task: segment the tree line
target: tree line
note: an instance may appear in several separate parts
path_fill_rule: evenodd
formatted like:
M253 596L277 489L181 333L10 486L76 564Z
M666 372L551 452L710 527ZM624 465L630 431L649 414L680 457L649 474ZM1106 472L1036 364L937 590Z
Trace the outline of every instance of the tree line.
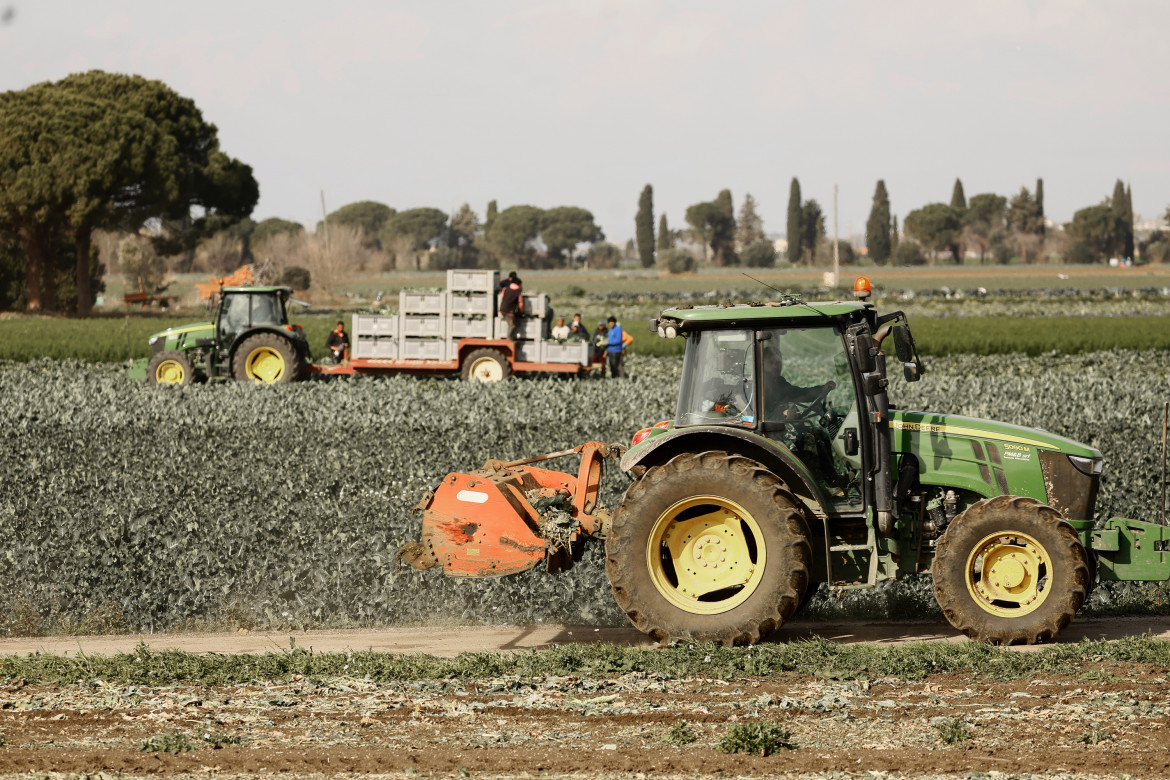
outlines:
M1044 181L1038 178L1034 191L1024 187L1010 197L984 192L967 199L961 179L955 179L949 203L933 202L908 213L900 230L884 179L877 182L865 230L864 249L855 249L850 241L840 240L835 248L842 264L857 263L862 255L875 264L918 265L948 260L957 263L976 258L981 263L1035 262L1052 260L1074 263L1094 263L1110 258L1139 258L1146 262L1170 262L1170 235L1157 230L1137 241L1130 187L1118 179L1111 198L1077 211L1070 222L1051 231L1044 210ZM765 237L755 198L746 194L737 219L729 189L722 190L714 200L690 205L685 212L687 228L671 232L665 213L660 216L657 242L653 232L653 189L648 183L641 193L635 218L637 252L643 267L658 265L671 272L691 271L697 264L771 266L781 261L781 255ZM833 260L834 243L826 238L824 211L816 199L803 199L799 179L791 180L786 219L786 246L782 260L794 266L825 266ZM1170 207L1165 218L1170 223Z

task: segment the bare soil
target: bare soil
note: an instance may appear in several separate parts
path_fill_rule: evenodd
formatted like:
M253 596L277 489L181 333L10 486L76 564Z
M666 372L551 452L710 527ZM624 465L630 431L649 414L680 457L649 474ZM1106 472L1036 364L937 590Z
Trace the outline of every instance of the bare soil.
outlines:
M67 686L29 685L18 679L0 686L0 777L91 776L100 772L144 776L282 774L289 776L383 775L407 777L664 777L879 775L968 777L972 774L1169 777L1170 761L1165 738L1170 719L1167 669L1117 662L1096 662L1009 683L940 673L915 682L896 678L835 679L794 674L727 681L634 673L603 679L575 676L377 683L347 678L217 687L183 685L147 687L96 682ZM373 647L451 655L456 651L533 647L552 642L603 641L640 645L642 636L630 630L564 626L533 628L435 628L386 632L317 632L296 642L319 650ZM809 623L786 627L779 642L815 633L842 641L961 640L939 624L835 625ZM766 756L722 752L717 748L733 725L774 722L790 732L791 747ZM201 652L250 652L288 648L288 640L253 636L145 637L154 648L177 646ZM1062 639L1146 633L1170 637L1167 619L1080 621ZM139 637L70 639L71 649L44 640L4 640L0 652L55 651L132 649ZM685 721L696 741L669 745L671 730ZM143 751L150 744L176 751Z

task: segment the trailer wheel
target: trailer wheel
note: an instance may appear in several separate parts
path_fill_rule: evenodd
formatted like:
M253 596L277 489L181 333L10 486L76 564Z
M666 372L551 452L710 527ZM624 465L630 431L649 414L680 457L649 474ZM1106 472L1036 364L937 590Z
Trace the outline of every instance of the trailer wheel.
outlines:
M512 372L511 365L504 354L498 350L487 348L482 348L470 352L464 360L461 367L461 376L464 381L491 383L502 381L510 376Z
M299 353L289 340L273 333L263 332L246 338L238 347L232 359L232 373L237 380L244 381L262 382L267 384L292 382L299 378L302 368Z
M1034 499L1014 496L998 496L972 504L950 524L939 541L933 565L935 598L949 622L974 640L1006 645L1047 641L1068 625L1076 611L1083 605L1090 585L1089 559L1073 528L1052 508Z
M147 373L147 379L152 384L192 384L196 379L194 368L189 358L185 353L174 350L165 350L153 356L148 364Z
M727 645L755 643L776 629L796 611L807 589L811 556L807 525L795 498L779 478L756 461L724 452L682 453L663 465L653 467L631 485L613 518L606 542L607 572L617 602L634 625L660 643L693 638Z

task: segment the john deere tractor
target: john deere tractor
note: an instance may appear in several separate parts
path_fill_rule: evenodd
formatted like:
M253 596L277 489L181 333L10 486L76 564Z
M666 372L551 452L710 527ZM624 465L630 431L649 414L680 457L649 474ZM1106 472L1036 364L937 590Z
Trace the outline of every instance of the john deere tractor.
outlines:
M863 588L916 573L932 572L935 596L947 620L973 639L1005 644L1048 641L1068 624L1097 580L1165 580L1170 578L1170 527L1117 517L1095 524L1094 509L1103 462L1100 451L1039 429L953 415L895 408L889 400L886 348L891 341L906 381L918 381L925 371L903 313L880 314L867 302L805 303L789 295L778 302L668 309L650 325L661 337L686 339L677 412L670 418L637 432L629 449L595 442L576 448L583 460L577 476L528 466L539 457L510 463L490 461L477 472L450 475L423 500L422 538L399 554L419 569L439 565L452 576L490 576L515 573L543 564L552 572L573 564L587 538L605 538L607 572L616 600L634 625L660 642L688 638L731 644L753 644L794 616L819 582L836 589ZM600 458L615 457L633 481L613 514L597 505Z
M153 384L185 384L209 377L230 376L239 380L269 383L291 382L300 378L311 356L307 341L301 327L288 322L286 304L292 291L286 287L245 287L221 287L215 320L166 330L155 334L149 340L151 358L135 361L131 371L131 378L145 379Z

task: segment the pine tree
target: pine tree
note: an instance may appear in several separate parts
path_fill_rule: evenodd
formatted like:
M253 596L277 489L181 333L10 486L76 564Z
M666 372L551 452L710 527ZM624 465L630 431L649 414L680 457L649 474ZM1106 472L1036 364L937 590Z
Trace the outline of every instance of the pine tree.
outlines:
M737 248L741 252L756 241L764 239L763 223L756 210L756 201L749 192L745 197L740 210L736 231L736 242Z
M719 218L717 222L713 227L711 242L715 263L721 266L734 265L739 261L734 248L736 225L732 194L728 188L720 191L714 202Z
M960 179L956 177L950 204L951 208L962 211L967 208L967 203L962 183Z
M882 265L888 262L892 254L890 205L884 180L878 180L875 190L871 211L866 227L866 243L869 257L875 264Z
M669 228L666 214L664 212L660 217L658 228L657 243L657 251L662 252L671 249L674 247L673 236Z
M1038 177L1035 192L1035 198L1041 220L1041 227L1040 231L1042 235L1045 233L1046 227L1044 224L1045 211L1044 213L1044 200L1043 179Z
M637 252L643 267L648 268L653 266L655 261L654 252L655 247L654 234L653 205L653 192L651 184L646 184L641 193L635 221Z
M802 246L801 242L802 234L802 212L801 189L797 178L793 177L790 187L790 195L787 212L787 240L788 244L787 255L789 262L794 264L800 261Z

